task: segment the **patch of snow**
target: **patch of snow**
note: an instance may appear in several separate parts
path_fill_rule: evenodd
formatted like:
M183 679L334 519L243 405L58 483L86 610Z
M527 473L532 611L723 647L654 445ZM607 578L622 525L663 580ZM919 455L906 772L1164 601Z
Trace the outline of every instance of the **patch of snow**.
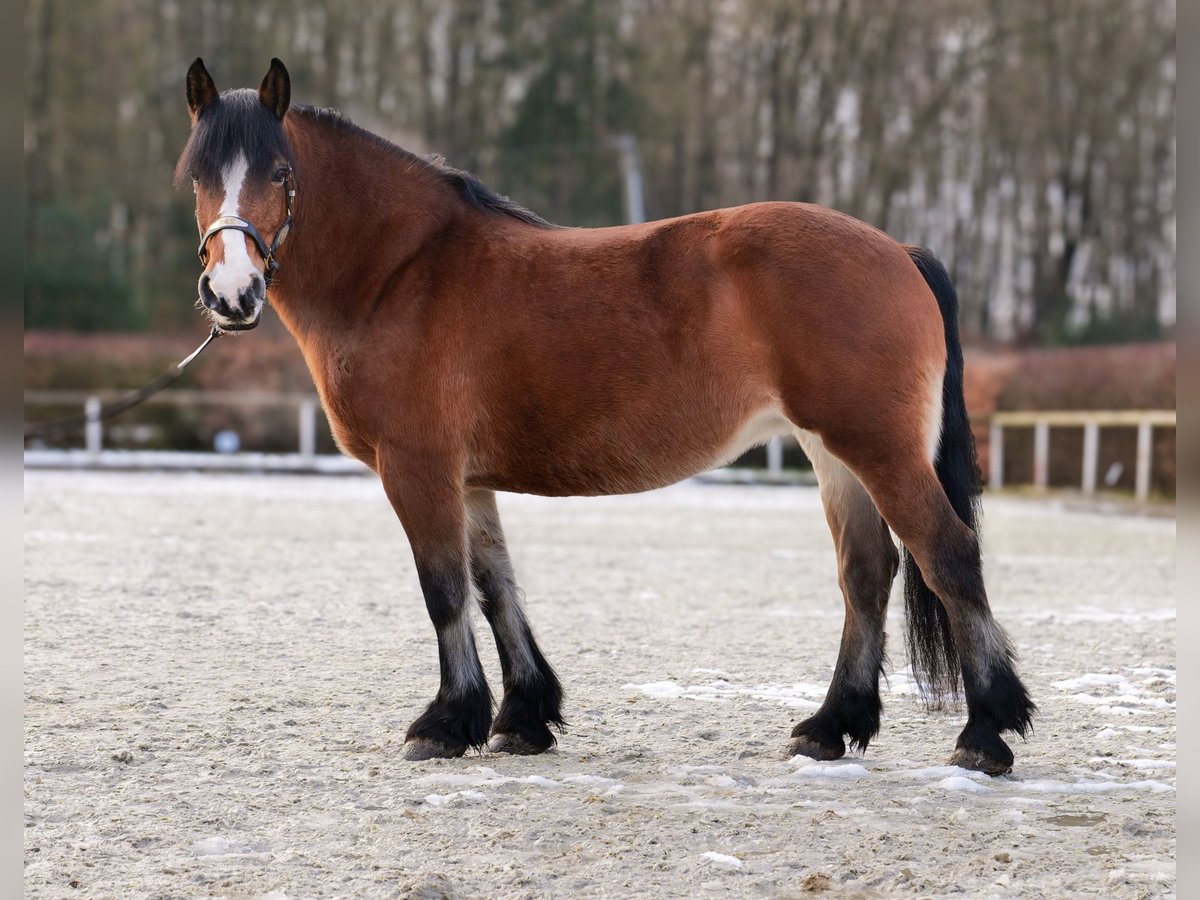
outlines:
M232 841L226 838L218 836L213 836L193 843L191 848L193 855L199 857L254 856L263 854L266 850L266 846L262 844L249 844L237 841Z
M419 781L451 785L469 786L474 787L502 785L515 779L500 774L495 770L485 766L478 766L479 775L453 772L436 772L422 777Z
M672 681L662 681L643 684L623 684L623 690L634 690L656 699L671 699L683 696L686 692L684 688Z
M794 774L803 777L829 779L855 780L870 777L869 771L862 765L855 763L839 761L827 762L815 762L800 754L792 758L792 763L805 762Z
M434 794L427 795L424 799L425 804L437 808L460 805L461 801L476 802L486 801L487 797L482 791L474 790L465 790L444 795Z
M806 683L794 683L789 685L765 684L750 688L736 688L737 692L748 695L755 699L779 702L794 708L819 708L819 703L811 697L823 698L826 692L825 686Z
M1121 685L1126 683L1126 679L1122 675L1089 673L1076 678L1053 682L1052 686L1060 689L1076 691L1082 688L1100 685Z
M949 765L919 768L899 773L912 778L924 780L943 779L957 777L976 779L983 779L988 777L983 773L957 766Z
M743 868L743 862L738 858L733 856L712 851L708 851L703 854L704 859L719 865L728 866L739 869Z
M229 840L218 836L215 836L195 842L192 846L192 851L195 856L219 856L226 855L230 852L231 844Z
M542 787L553 788L557 788L563 786L560 782L538 775L529 775L523 781Z
M1170 670L1147 667L1130 667L1125 670L1131 675L1111 673L1089 673L1073 678L1055 681L1052 685L1061 690L1075 692L1070 695L1074 701L1091 707L1096 714L1111 716L1139 716L1158 710L1171 710L1175 708L1174 687L1174 673ZM1098 736L1110 738L1114 734L1106 729Z
M602 786L608 786L616 783L615 779L589 774L580 774L562 777L562 782L570 784L576 784Z
M1101 697L1084 693L1076 693L1072 698L1091 705L1111 705L1116 704L1126 706L1143 706L1155 709L1168 709L1173 708L1174 704L1160 697L1147 697L1128 693L1115 696Z
M910 665L886 676L886 687L889 693L902 696L911 696L920 697L924 694ZM965 696L960 692L946 698L947 702L953 704L961 704L965 702Z
M955 775L943 779L937 783L937 787L950 791L957 791L977 793L990 791L991 789L982 784L967 777L959 775Z

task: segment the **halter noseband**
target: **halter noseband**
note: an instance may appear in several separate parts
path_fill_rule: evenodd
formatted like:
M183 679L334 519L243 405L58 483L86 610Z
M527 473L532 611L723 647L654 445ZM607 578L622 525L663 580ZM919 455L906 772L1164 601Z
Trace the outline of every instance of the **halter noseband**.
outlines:
M254 243L265 263L264 278L265 284L269 289L280 266L275 255L289 232L293 222L293 201L296 193L291 169L287 168L283 183L285 193L286 217L269 246L253 224L246 220L235 216L222 216L213 221L203 235L198 248L198 255L202 265L207 266L208 262L207 244L211 237L223 230L238 230L247 235Z

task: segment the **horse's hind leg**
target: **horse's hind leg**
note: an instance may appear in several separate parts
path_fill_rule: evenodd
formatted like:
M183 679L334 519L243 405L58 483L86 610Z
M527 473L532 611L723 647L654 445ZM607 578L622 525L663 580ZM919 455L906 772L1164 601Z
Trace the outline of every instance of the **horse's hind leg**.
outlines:
M816 473L826 517L834 537L838 561L839 582L845 602L845 619L840 651L832 680L821 709L794 728L789 752L819 759L839 759L845 752L844 736L849 736L851 748L864 750L879 729L881 706L878 684L884 658L884 625L889 594L899 563L899 555L884 521L864 487L844 465L825 450L818 435L801 431L796 434Z
M473 578L481 596L481 607L493 631L501 664L505 696L492 726L489 750L534 755L549 749L556 742L549 725L561 728L565 724L561 715L562 690L557 676L538 648L523 610L496 505L494 491L475 490L468 492L467 503L469 521L468 538Z
M980 548L976 535L955 512L930 461L920 451L882 434L870 442L856 441L840 446L826 435L826 446L841 457L861 479L883 516L916 563L924 584L906 583L910 649L917 657L913 668L924 687L938 696L957 689L959 672L968 707L968 722L959 737L951 763L997 775L1011 770L1014 756L1000 735L1007 730L1025 736L1035 708L1014 667L1014 655L1007 636L992 616L983 581ZM886 455L870 449L860 455L862 448L892 446ZM925 583L935 596L920 600ZM919 603L931 604L933 608L914 607L914 594ZM922 657L926 665L923 673L917 663Z

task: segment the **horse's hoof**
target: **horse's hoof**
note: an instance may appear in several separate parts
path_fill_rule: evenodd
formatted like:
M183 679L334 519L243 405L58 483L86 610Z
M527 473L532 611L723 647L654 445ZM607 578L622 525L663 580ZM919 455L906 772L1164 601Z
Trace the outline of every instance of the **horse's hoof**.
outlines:
M466 750L466 746L451 746L432 740L421 738L415 738L406 741L404 745L404 758L409 761L419 761L437 758L455 758L463 756Z
M975 749L960 747L955 750L950 760L950 765L957 766L995 776L1007 774L1012 771L1012 759L1004 760L995 758Z
M494 753L506 753L516 755L536 755L544 752L549 749L549 745L536 745L518 734L506 733L493 734L488 742L487 749Z
M803 755L819 761L828 761L842 758L845 754L845 745L843 741L838 745L821 744L809 735L800 735L793 738L789 745L789 758L796 755Z

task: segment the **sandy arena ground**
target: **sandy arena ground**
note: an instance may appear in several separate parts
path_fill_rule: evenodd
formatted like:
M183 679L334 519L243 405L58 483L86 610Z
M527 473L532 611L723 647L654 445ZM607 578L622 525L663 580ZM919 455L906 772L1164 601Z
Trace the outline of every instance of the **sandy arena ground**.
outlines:
M436 649L405 540L376 482L366 478L26 473L25 481L25 883L28 896L431 897L931 896L1158 897L1175 894L1175 522L1068 512L1052 504L989 498L984 509L987 570L993 608L1012 635L1041 714L1010 778L993 779L946 766L962 715L924 712L905 668L896 597L883 730L864 757L823 764L782 756L791 725L819 703L833 667L842 621L831 543L814 489L686 484L652 494L602 499L501 498L501 509L536 631L567 688L569 728L556 752L532 759L486 755L417 764L401 760L403 732L436 690ZM479 645L494 686L500 681L490 634Z

